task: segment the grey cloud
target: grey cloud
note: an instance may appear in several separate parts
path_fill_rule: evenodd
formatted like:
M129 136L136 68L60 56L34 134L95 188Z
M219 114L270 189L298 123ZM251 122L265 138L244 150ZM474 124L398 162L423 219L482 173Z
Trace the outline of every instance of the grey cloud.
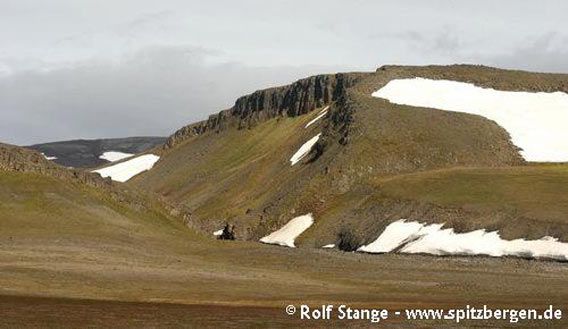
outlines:
M522 69L545 72L555 72L568 73L568 41L568 36L554 32L550 32L537 37L528 39L524 44L508 52L490 56L481 56L479 60L499 67L515 69Z
M167 135L180 126L231 105L236 97L259 88L286 83L311 74L333 71L370 70L384 64L408 64L412 65L470 63L543 71L568 72L566 38L561 34L567 26L568 1L552 0L546 2L509 0L496 1L412 0L405 1L275 0L266 5L266 1L134 0L114 1L111 8L96 0L0 1L0 140L20 144L81 137L85 138L159 134Z
M303 76L330 69L315 66L281 67L252 67L237 63L210 63L215 57L215 51L198 48L177 46L173 47L151 47L126 56L120 62L92 61L41 73L33 71L20 72L0 79L0 140L11 143L26 144L55 140L78 138L118 137L140 135L167 135L187 123L203 119L209 114L231 106L238 96L262 88L290 82Z
M453 27L445 26L434 31L428 31L408 30L391 33L380 33L370 35L370 38L390 43L396 42L400 43L409 50L425 54L425 56L442 55L447 55L454 56L459 54L465 46L463 41Z

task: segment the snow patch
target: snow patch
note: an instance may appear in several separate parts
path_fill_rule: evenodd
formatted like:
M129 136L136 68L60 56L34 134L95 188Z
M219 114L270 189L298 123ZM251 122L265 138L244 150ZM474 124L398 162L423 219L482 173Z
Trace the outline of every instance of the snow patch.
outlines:
M417 222L398 221L393 223L386 227L384 231L375 241L368 245L360 247L358 251L378 253L385 253L394 251L398 247L410 241L419 235L420 232L425 226Z
M54 156L47 156L46 154L42 153L41 153L44 157L45 159L50 161L58 159L58 157Z
M291 220L280 229L260 239L260 242L268 244L274 244L288 247L295 248L294 240L299 236L313 224L314 220L312 214L312 213L297 217Z
M130 157L134 155L134 154L127 153L116 151L108 151L99 156L100 159L105 160L110 162L114 162L122 160Z
M520 92L502 91L478 87L472 84L447 80L435 80L420 78L391 80L387 85L373 93L372 96L386 99L393 103L480 115L496 122L509 132L514 144L523 149L522 154L527 161L568 162L568 131L565 124L568 120L568 94L561 92L548 93L540 92Z
M142 172L146 171L151 169L154 165L161 157L151 154L146 154L134 158L130 160L106 167L101 169L95 170L93 172L98 173L103 177L110 177L114 181L125 182Z
M495 257L512 256L530 258L542 258L568 261L568 243L563 243L554 238L548 236L538 240L526 240L522 239L510 240L503 240L497 232L487 232L483 230L478 230L465 233L455 233L452 228L442 229L443 224L425 224L414 221L410 222L399 220L388 225L380 236L371 244L361 247L358 251L373 253L382 253L395 252L415 254L422 253L436 255L486 255Z
M321 133L320 133L309 140L301 146L295 154L291 157L290 161L292 166L299 162L302 159L309 153L311 149L316 143L319 139L321 135Z
M218 230L214 232L213 233L214 236L220 236L222 235L224 230L223 229L219 229L221 230Z
M335 248L335 244L328 244L323 246L320 248L327 249L331 249Z
M312 120L306 124L305 128L307 128L316 122L323 117L328 113L329 106L326 106L325 108L321 110L317 117Z

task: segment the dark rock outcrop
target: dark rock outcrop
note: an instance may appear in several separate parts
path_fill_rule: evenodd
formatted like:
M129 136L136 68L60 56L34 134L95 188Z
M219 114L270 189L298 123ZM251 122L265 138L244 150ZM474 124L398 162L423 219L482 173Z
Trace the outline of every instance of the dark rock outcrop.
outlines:
M47 143L33 145L26 147L56 158L52 161L65 167L86 168L94 168L110 162L99 157L105 152L114 151L135 154L141 153L161 145L166 141L166 137L128 137L126 138L98 139L92 140L72 140Z
M261 90L237 99L233 107L210 116L207 120L183 127L174 133L165 144L165 148L171 148L190 137L199 135L209 131L218 131L230 126L242 129L251 127L258 123L280 116L293 117L308 113L316 108L324 106L341 98L347 89L355 84L365 74L361 73L340 73L342 74L319 75L299 80L289 85Z
M104 188L108 188L113 184L109 179L105 179L96 174L79 170L69 169L65 168L45 159L43 155L35 151L19 147L0 143L0 171L7 171L27 173L33 173L61 179L66 179L74 181L94 187Z

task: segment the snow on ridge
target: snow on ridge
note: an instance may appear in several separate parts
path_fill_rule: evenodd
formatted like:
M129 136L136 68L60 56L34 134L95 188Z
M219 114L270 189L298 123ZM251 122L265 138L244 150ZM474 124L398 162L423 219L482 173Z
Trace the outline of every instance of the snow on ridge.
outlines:
M542 92L521 92L503 91L475 86L474 84L447 80L435 80L420 78L392 80L383 87L372 94L372 96L386 99L393 103L481 115L496 122L510 133L513 143L524 150L520 153L529 161L556 162L563 162L568 161L568 129L564 126L568 119L568 94L561 92L546 93Z
M329 106L327 106L321 110L316 118L315 118L306 124L305 128L307 128L316 122L323 117L328 113Z
M103 177L110 177L114 181L125 182L142 172L146 171L151 169L154 165L161 157L151 154L145 154L117 164L111 165L107 167L92 171L98 173Z
M291 248L295 248L295 239L299 236L312 225L314 221L313 217L311 213L304 215L294 218L278 230L260 239L260 242L268 244L274 244Z
M319 134L315 136L302 145L294 155L290 158L291 166L295 165L297 163L307 155L315 144L316 144L319 139L321 135L321 133L319 133Z
M503 240L497 232L488 232L484 230L479 230L463 233L455 233L452 228L442 229L443 224L426 224L413 221L399 220L388 225L380 236L373 242L358 249L358 251L372 253L382 253L395 252L415 254L422 253L436 255L484 255L496 257L512 256L530 258L541 258L568 261L568 243L563 243L552 237L544 237L538 240L526 240L522 239L510 240Z
M103 153L103 154L99 156L100 159L105 160L110 162L114 162L122 160L133 156L135 154L121 152L117 151L108 151Z

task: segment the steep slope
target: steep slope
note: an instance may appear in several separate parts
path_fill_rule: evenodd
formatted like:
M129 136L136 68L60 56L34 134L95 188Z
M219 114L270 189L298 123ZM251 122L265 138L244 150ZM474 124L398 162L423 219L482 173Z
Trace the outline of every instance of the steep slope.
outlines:
M141 153L164 143L167 139L163 137L129 137L127 138L101 139L93 140L77 140L54 142L28 146L28 148L41 152L56 163L67 167L86 168L94 168L111 162L120 160L130 155Z
M192 222L206 233L218 230L226 221L235 224L238 238L256 240L277 230L295 217L312 213L316 223L296 240L296 245L320 246L336 242L341 231L353 231L359 244L374 240L389 223L409 216L427 222L444 222L457 230L492 229L509 238L542 237L548 235L563 239L568 238L568 219L556 205L556 217L550 217L545 203L531 203L532 211L526 214L520 205L525 195L513 193L518 169L526 164L507 131L491 120L475 115L394 104L371 95L392 80L417 77L467 82L500 90L541 92L566 91L567 76L502 70L478 66L451 66L405 67L385 66L372 73L351 73L310 77L287 86L259 91L239 99L232 108L213 116L209 120L182 128L171 136L161 153L162 158L151 171L135 177L129 184L147 190L154 191L175 203L187 206L193 213ZM488 197L502 206L494 208L482 202L472 208L468 203L441 204L412 195L391 194L382 189L383 181L413 173L444 172L453 168L479 169L485 180L498 179L511 189L487 189ZM565 193L564 187L548 180L549 168L533 167L534 181L544 187L535 198L545 200L551 192ZM468 182L453 187L451 177L441 175L440 193L467 193ZM307 156L294 165L291 158L304 144L320 135ZM553 174L564 180L564 174L561 170Z

